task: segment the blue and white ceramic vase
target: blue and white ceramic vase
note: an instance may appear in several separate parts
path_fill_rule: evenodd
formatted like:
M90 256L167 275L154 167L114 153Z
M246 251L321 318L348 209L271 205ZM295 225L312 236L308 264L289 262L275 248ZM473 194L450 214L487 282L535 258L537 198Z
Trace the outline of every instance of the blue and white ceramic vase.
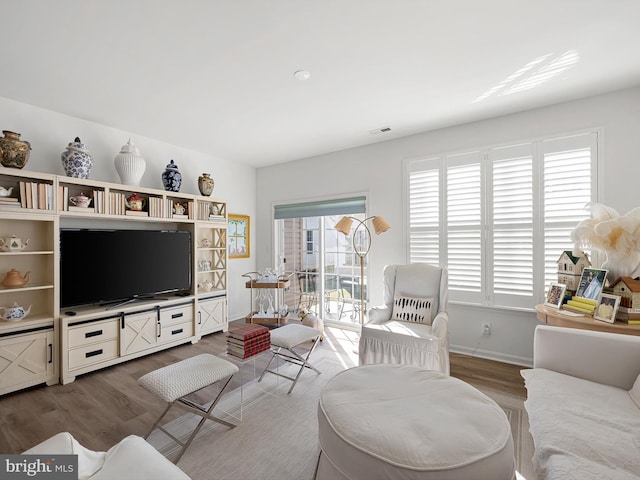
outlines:
M74 141L68 144L66 150L61 154L61 158L64 169L67 176L82 179L87 179L91 171L93 164L92 158L85 146L81 141L79 137L76 137Z
M179 192L181 185L182 180L182 176L178 169L178 167L172 159L167 166L162 174L162 179L165 190L175 192Z

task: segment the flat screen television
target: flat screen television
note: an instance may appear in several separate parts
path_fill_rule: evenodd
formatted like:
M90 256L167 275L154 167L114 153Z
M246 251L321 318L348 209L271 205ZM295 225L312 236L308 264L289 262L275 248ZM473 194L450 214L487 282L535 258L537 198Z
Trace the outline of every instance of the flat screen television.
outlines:
M62 308L93 304L105 304L132 301L136 299L172 292L189 291L192 284L192 247L191 232L185 231L84 229L60 229L60 304Z

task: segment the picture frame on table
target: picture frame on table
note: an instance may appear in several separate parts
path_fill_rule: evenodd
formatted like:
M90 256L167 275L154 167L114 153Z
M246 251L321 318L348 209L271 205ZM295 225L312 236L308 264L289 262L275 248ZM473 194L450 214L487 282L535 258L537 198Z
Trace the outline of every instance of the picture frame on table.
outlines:
M250 258L250 217L246 215L228 214L228 234L227 238L228 242L228 254L229 258Z
M598 302L598 306L594 312L594 319L610 323L614 323L618 309L620 305L621 297L616 295L602 293Z
M588 267L583 269L583 270L577 291L575 296L596 301L600 296L605 285L608 270Z
M556 283L552 282L549 287L546 298L544 304L551 307L559 309L562 305L565 294L566 288L565 284Z

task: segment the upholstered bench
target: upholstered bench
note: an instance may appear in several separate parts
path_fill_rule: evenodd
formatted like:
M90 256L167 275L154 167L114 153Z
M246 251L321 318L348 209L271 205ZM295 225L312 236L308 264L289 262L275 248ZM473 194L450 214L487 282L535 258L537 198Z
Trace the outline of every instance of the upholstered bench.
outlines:
M167 407L144 438L148 438L151 433L157 428L182 446L173 463L177 463L195 437L201 427L208 418L231 428L237 426L210 414L220 399L226 387L238 369L233 363L209 354L200 354L145 374L138 380L138 384L168 403ZM202 417L200 421L187 440L183 442L164 428L160 423L169 410L174 405L179 405ZM227 380L221 387L218 394L208 408L196 404L185 397L225 379Z
M473 387L461 381L438 372L408 365L375 364L351 368L338 374L328 382L321 393L318 409L320 456L315 480L371 480L375 479L440 480L512 480L515 474L514 448L510 425L504 412L494 401Z
M297 382L303 370L306 368L314 370L318 374L322 373L318 369L311 365L308 360L317 345L321 335L321 331L308 326L296 324L289 324L272 330L270 341L273 354L265 369L258 380L259 383L267 372L277 375L293 382L287 394L290 394ZM269 368L275 358L279 358L285 361L300 366L295 377L288 376ZM307 342L312 342L312 346L304 357L293 349ZM287 350L289 354L282 351Z

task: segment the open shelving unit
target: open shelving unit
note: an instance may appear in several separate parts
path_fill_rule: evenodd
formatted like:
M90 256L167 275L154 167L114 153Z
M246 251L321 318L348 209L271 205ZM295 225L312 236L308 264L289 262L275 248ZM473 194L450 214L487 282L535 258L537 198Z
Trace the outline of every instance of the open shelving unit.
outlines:
M15 201L0 201L0 237L14 236L30 241L24 250L0 252L0 282L9 270L16 269L23 275L30 271L27 283L19 288L0 287L0 305L10 306L15 302L31 311L19 321L0 321L0 394L40 384L69 383L78 375L187 342L195 343L205 334L227 330L227 207L225 201L208 197L0 167L0 186L10 189ZM59 239L61 227L100 228L110 225L118 219L117 228L134 228L142 222L157 223L157 229L189 230L192 234L192 288L187 296L163 301L147 301L106 312L104 307L80 307L69 317L60 307ZM129 214L124 201L134 193L144 200L143 213ZM88 208L72 208L68 198L82 194L92 199ZM135 332L143 328L151 329L144 342ZM175 204L185 206L185 215L174 215ZM207 237L207 246L199 244L197 239ZM79 281L87 280L79 271ZM28 192L30 201L29 207L25 198ZM208 268L197 269L200 264Z

